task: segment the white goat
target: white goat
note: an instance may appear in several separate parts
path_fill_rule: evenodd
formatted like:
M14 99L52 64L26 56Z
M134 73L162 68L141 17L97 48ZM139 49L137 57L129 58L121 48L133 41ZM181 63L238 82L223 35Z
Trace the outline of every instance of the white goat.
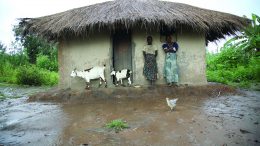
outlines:
M83 71L78 71L75 69L72 71L70 76L72 77L76 77L77 76L85 79L86 83L86 89L90 87L89 84L90 84L90 80L94 79L98 79L98 78L100 79L99 88L102 84L102 79L105 83L105 87L107 87L107 83L105 79L104 73L105 65L103 67L99 66L93 67L89 69L87 69Z
M124 69L119 71L114 71L114 69L111 73L111 76L114 76L116 79L116 85L118 85L119 80L121 83L121 85L123 85L123 81L122 80L126 78L128 79L128 85L131 85L131 77L130 77L132 72L133 71L131 71L128 69Z

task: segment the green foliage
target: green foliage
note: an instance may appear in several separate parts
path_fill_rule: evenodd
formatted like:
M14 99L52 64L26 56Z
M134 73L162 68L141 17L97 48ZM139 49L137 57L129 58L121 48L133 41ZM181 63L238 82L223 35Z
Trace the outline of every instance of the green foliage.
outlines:
M0 82L5 82L13 84L36 85L36 86L43 85L54 85L58 83L58 75L57 70L58 72L57 53L56 44L47 41L33 35L22 36L22 31L19 27L15 26L13 30L15 31L16 40L13 46L16 49L9 51L0 41ZM20 46L23 45L24 49ZM34 64L36 63L36 65L31 65Z
M15 54L10 54L6 53L6 47L0 43L0 51L1 49L0 56L0 82L5 82L14 84L15 82L16 84L16 77L15 79L16 70L17 66L22 65L28 64L26 56L24 56L22 52L18 52Z
M51 85L49 86L55 85L58 83L58 79L57 66L57 62L51 62L48 58L47 62L45 61L38 61L41 62L37 66L29 64L25 56L19 54L15 54L13 55L2 53L4 54L0 54L0 82L5 82L13 84L35 85L37 86L42 85ZM47 58L45 57L38 57L41 58Z
M42 55L47 55L51 58L49 59L56 59L57 50L54 44L43 39L35 36L33 35L29 35L25 37L22 43L25 48L27 54L29 58L29 62L35 65L37 56L41 54Z
M46 69L50 71L56 71L57 73L58 69L58 62L56 60L52 61L51 61L47 55L40 55L42 56L38 56L37 59L36 63L37 67L44 69Z
M212 54L208 55L207 60L207 77L208 81L215 82L223 83L225 84L236 85L244 87L250 84L247 82L260 82L260 58L258 57L250 57L245 63L243 58L229 57L228 57L229 52L232 52L234 48L225 48L232 50L232 51L224 51L218 54ZM237 61L235 63L234 59L235 58L237 58L235 60ZM230 56L232 56L231 53Z
M0 66L0 82L5 82L13 84L16 83L16 79L15 77L16 73L16 69L13 66L13 65L8 62L3 62Z
M26 49L26 52L29 58L29 62L33 64L37 63L36 62L36 57L38 53L39 55L39 46L41 46L42 45L40 40L36 37L30 36L26 36L25 40L24 41L23 45Z
M7 52L6 51L6 46L4 46L4 45L1 41L0 43L0 54Z
M47 70L41 69L40 69L43 80L43 83L41 84L51 86L56 85L58 84L59 76L57 72Z
M113 120L107 124L106 123L106 127L110 129L114 129L116 133L117 132L118 132L124 129L129 127L127 123L123 121L121 120L123 119L115 119L117 120Z
M41 69L37 67L34 65L30 65L28 66L22 66L18 68L16 76L17 80L17 84L30 85L40 86L41 85L53 85L57 84L58 80L58 74L54 72L51 72L47 70Z
M32 34L26 35L23 34L23 28L18 25L16 26L14 26L13 30L15 34L16 40L16 42L22 44L22 45L25 49L24 50L28 57L28 61L32 64L35 64L36 62L37 56L42 55L47 55L52 61L57 60L57 51L56 44L53 42L48 42L47 40Z
M224 46L230 45L234 48L241 51L244 51L245 55L250 56L250 55L254 55L256 52L256 48L259 52L260 46L260 27L259 23L260 21L260 17L254 14L252 14L252 21L251 25L250 25L246 28L244 30L241 35L239 35L228 41L226 43Z
M38 86L42 85L43 81L43 78L41 72L34 66L22 66L20 67L19 67L16 75L17 81L18 84L29 85L33 85Z
M259 49L260 27L256 21L260 21L259 17L253 14L252 19L253 17L253 23L247 28L245 30L241 35L233 38L226 42L222 48L220 53L216 54L207 54L207 77L208 81L217 82L236 86L245 87L249 87L251 83L260 82L260 60Z

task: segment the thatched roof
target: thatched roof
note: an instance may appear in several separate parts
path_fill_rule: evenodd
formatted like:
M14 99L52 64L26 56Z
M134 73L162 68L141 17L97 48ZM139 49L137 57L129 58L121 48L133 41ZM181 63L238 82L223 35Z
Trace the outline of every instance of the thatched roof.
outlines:
M222 38L226 35L233 34L248 24L248 19L226 13L209 10L196 7L185 4L154 0L115 0L73 9L63 12L47 16L36 18L21 18L20 24L24 29L24 33L36 33L49 39L61 39L70 36L86 37L89 32L103 29L104 28L111 30L115 30L119 27L129 29L133 28L135 25L147 29L155 28L159 30L164 26L171 28L177 28L181 26L189 27L196 31L205 32L207 41L213 41L217 39Z

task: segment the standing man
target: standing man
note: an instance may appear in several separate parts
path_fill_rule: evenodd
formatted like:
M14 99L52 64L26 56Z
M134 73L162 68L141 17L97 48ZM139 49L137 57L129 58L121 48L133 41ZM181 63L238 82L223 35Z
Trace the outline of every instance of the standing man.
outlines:
M178 47L179 48L177 43L172 41L172 37L169 35L167 36L166 37L166 43L162 45L162 47L165 53L166 53L165 58L164 72L164 76L166 79L167 84L170 86L175 85L177 86L178 80L178 74L177 57L176 52L178 51Z

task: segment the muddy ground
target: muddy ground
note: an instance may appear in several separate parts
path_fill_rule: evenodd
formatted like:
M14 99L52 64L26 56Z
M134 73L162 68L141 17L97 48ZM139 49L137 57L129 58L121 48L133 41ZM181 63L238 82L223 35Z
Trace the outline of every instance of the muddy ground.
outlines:
M10 87L0 87L0 92L12 92L23 95L19 98L0 101L0 144L5 145L84 145L82 144L94 145L188 145L222 146L229 145L260 145L260 130L259 126L260 118L260 91L252 91L238 90L220 85L208 85L210 86L192 87L174 87L158 86L152 89L144 88L132 88L96 89L84 91L59 90L55 89L48 92L42 92L30 97L26 96L26 91L11 87L12 91L9 91ZM123 130L118 133L112 130L105 128L105 124L115 119L122 119L128 123L129 128ZM172 112L166 104L165 97L174 98L179 98L176 109Z

